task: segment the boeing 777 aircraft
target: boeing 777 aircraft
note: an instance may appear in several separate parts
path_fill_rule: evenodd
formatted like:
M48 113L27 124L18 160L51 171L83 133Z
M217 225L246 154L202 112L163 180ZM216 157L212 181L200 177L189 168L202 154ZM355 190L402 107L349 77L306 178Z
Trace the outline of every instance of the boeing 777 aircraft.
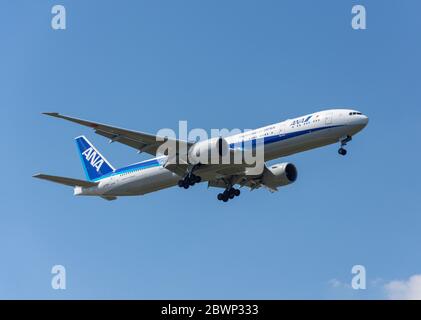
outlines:
M78 136L76 142L87 180L83 180L43 174L38 174L34 177L74 187L74 195L97 196L107 200L114 200L120 196L130 196L141 195L177 185L186 189L202 181L207 181L209 187L223 187L224 191L218 194L217 199L225 202L239 195L241 191L234 186L247 187L253 190L262 186L273 192L279 187L293 183L297 178L297 168L291 163L281 163L270 166L265 165L259 174L248 174L249 167L243 164L207 164L169 161L171 156L163 155L118 169L114 168L84 136ZM194 143L175 139L176 146L184 146L188 154L205 151L214 151L221 156L227 152L231 152L236 145L259 141L264 144L264 162L311 149L339 142L340 147L338 151L340 155L346 155L345 145L351 141L352 137L367 125L369 118L357 110L343 109L331 109L310 114L225 138L220 137ZM92 128L96 133L116 142L122 143L143 152L156 156L158 148L168 140L151 134L119 128L112 126L62 115L58 113L44 113L50 116L67 120Z

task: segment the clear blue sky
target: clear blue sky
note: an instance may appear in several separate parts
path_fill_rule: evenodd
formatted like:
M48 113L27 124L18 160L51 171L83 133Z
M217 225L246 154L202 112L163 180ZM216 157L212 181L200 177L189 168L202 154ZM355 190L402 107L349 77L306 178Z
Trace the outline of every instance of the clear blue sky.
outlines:
M421 98L420 2L416 1L204 1L85 1L79 0L29 1L2 1L0 5L0 103L3 145L0 213L0 298L270 298L385 298L384 285L393 280L404 280L421 272L420 136ZM355 107L370 117L370 125L349 144L349 155L340 158L335 145L281 159L294 162L300 171L298 181L274 194L261 190L242 193L241 197L225 204L216 200L217 190L200 185L186 191L175 187L142 197L124 198L111 202L93 198L74 198L70 188L33 179L32 174L42 172L78 178L84 178L73 138L84 133L116 167L143 160L132 148L108 142L85 128L41 115L42 111L53 111L153 133L162 128L177 128L178 120L188 120L190 128L254 128L311 112L337 106ZM352 265L363 264L367 270L367 291L349 290ZM52 31L50 24L53 4L64 4L67 10L67 31ZM367 11L367 31L354 31L350 26L352 5L365 4ZM51 266L63 264L67 272L67 290L58 292L51 288Z

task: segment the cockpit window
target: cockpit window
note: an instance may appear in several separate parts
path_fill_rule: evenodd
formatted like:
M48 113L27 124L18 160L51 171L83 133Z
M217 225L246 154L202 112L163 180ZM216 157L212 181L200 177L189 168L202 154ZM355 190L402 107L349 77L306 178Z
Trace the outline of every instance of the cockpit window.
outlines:
M357 115L362 115L362 113L360 112L350 112L349 114L350 116Z

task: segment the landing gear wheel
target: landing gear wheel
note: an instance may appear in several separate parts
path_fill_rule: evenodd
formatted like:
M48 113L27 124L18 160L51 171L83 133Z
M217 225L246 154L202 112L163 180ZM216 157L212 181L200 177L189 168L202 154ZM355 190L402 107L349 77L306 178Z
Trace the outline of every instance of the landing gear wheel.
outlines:
M352 139L352 136L348 135L347 136L340 139L340 149L338 151L339 154L343 156L345 156L347 154L347 150L343 147L347 145L348 141L349 143Z
M196 176L196 175L191 174L186 176L185 175L184 179L179 180L177 184L178 184L179 187L187 189L191 186L193 186L197 183L201 182L201 180L202 180L200 176Z
M340 148L338 151L339 154L343 156L345 156L347 154L347 150L343 148Z
M217 196L217 199L221 201L227 202L229 200L240 195L240 191L241 190L230 187L232 188L226 189L223 193L219 193Z
M235 190L237 189L232 188L230 189L229 190L229 195L231 199L235 196Z
M191 174L193 175L189 175L184 178L183 181L191 186L195 185L197 183L201 182L202 178L198 176Z
M222 193L218 194L218 200L222 200L223 202L227 202L229 200L230 196L229 190L226 190Z

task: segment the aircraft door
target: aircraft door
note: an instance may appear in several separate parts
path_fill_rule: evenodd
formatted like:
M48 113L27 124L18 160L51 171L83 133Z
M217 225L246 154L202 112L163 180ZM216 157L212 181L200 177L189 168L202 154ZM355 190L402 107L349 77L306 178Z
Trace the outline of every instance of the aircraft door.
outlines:
M285 136L286 128L286 123L284 122L282 123L281 123L277 129L277 133L279 137L281 137Z
M332 113L330 113L326 115L325 120L325 124L328 125L332 124Z

